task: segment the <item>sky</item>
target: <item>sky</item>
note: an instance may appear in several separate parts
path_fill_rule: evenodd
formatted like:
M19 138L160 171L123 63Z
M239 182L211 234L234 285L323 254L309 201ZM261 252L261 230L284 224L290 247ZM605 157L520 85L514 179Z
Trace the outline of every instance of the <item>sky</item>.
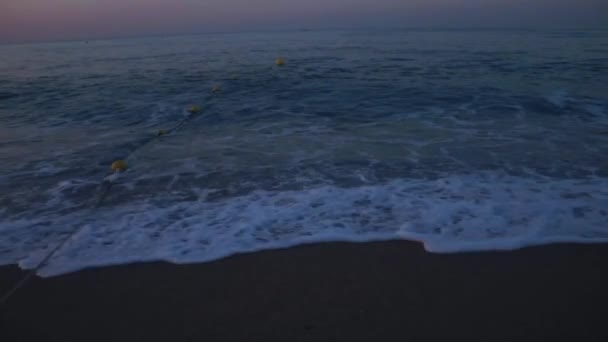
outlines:
M457 28L492 27L527 28L608 28L608 0L0 0L0 43L122 37L258 30L378 27Z

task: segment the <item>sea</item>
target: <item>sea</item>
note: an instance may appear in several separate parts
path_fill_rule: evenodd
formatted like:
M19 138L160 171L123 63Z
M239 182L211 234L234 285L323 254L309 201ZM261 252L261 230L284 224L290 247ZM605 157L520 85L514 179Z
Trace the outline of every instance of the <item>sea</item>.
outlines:
M34 268L53 250L59 248L37 273L42 276L53 276L91 267L161 260L179 264L211 261L239 253L332 241L414 240L432 253L508 250L551 243L608 243L608 30L413 30L385 29L233 33L12 45L0 45L0 264ZM110 165L121 158L129 165L127 171L113 174ZM187 111L192 106L201 106L197 113ZM275 65L278 57L286 64Z

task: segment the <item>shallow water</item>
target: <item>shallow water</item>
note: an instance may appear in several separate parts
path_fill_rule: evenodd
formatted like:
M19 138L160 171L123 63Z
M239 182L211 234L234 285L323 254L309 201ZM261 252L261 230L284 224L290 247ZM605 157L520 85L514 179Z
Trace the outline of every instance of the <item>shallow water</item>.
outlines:
M434 252L505 249L552 242L608 242L608 31L404 31L341 31L231 34L0 46L0 154L0 263L32 267L67 234L82 228L40 273L49 276L92 266L148 260L167 260L179 263L211 260L234 253L320 241L366 241L384 239L415 239ZM112 160L127 157L131 169L118 178L101 208L91 211ZM158 129L167 129L188 118L178 131L146 144ZM186 108L194 103L203 106L202 114L189 118ZM276 68L274 58L284 55L288 65ZM214 83L222 86L221 93L210 92Z

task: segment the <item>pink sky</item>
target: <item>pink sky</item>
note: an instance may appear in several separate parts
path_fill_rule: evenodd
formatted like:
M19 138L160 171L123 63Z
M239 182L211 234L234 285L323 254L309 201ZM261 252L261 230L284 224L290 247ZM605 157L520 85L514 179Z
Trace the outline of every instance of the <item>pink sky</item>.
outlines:
M608 0L602 0L0 0L0 42L39 41L70 39L89 39L109 37L265 29L376 26L388 25L410 27L447 26L570 26L608 26Z

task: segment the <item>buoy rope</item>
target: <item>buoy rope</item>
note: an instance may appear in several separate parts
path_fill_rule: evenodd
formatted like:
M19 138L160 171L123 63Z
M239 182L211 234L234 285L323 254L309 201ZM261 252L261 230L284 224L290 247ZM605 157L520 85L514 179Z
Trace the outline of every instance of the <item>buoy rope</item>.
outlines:
M75 235L87 226L83 224L65 237L39 262L37 266L29 270L24 277L20 280L4 295L0 299L0 305L4 305L12 295L29 281L40 269L44 267L51 258ZM160 130L153 136L144 140L142 144L132 151L125 159L126 160L142 148L162 136L170 134L174 132L183 126L187 122L198 115L202 110L200 106L193 106L187 109L189 114L181 120L173 127L167 130ZM104 177L101 184L102 188L99 198L95 205L91 209L89 215L102 205L110 190L116 177L117 173L112 173ZM220 85L215 85L211 88L213 94L220 92L222 90ZM275 63L278 66L284 66L286 61L282 58L278 58ZM208 103L213 95L209 95L202 103ZM232 79L237 79L233 75Z
M81 225L65 237L37 264L37 266L31 269L4 295L0 299L0 305L5 304L12 295L29 281L40 269L44 267L53 256L74 236L83 229L86 225ZM181 120L174 126L167 130L161 130L155 135L145 140L124 159L127 159L145 146L154 141L162 136L173 133L189 121L198 115L201 111L201 106L192 106L187 110L189 114ZM101 193L96 203L91 209L88 215L90 215L101 206L104 200L106 199L116 177L112 177L117 173L112 173L104 177L101 183ZM209 97L203 102L208 103Z
M47 262L52 258L54 254L62 248L69 240L87 225L82 225L76 229L65 237L40 261L36 267L29 270L24 277L13 286L0 300L0 304L4 304L17 290L27 283L27 281L33 277L37 272L39 270L46 265ZM111 181L105 180L102 184L103 188L98 200L95 206L91 208L91 212L100 207L106 197L113 183Z

